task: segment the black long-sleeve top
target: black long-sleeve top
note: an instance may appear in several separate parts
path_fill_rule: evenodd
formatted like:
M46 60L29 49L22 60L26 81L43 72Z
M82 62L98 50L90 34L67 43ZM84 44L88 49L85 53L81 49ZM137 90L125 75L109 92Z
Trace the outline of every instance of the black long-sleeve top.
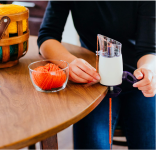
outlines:
M52 1L48 3L48 4L39 33L38 42L39 48L43 42L48 39L55 39L61 42L62 34L70 9L72 14L74 25L80 37L81 45L86 48L94 52L96 51L97 38L97 34L101 34L116 40L122 43L122 54L123 58L124 70L128 71L132 73L137 67L136 65L138 60L144 55L149 54L155 54L155 50L156 44L155 37L156 33L155 28L155 1L98 1L63 1Z

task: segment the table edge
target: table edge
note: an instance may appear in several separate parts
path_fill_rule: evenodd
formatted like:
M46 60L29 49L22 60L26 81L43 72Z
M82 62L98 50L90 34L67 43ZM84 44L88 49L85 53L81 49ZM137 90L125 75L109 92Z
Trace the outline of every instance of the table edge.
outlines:
M56 126L40 133L41 134L34 135L25 139L23 139L17 142L9 144L10 145L5 145L1 147L0 148L1 149L16 149L23 148L36 143L45 139L54 135L68 127L73 124L74 124L86 116L97 107L106 95L108 91L108 87L105 86L106 89L105 90L103 94L99 95L99 97L92 102L89 106L77 115L72 118L71 119L64 122L58 126Z

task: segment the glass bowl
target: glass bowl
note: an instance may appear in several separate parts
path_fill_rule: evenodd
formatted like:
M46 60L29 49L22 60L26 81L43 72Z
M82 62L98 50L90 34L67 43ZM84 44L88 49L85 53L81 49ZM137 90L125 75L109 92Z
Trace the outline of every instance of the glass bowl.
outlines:
M32 63L28 66L29 70L30 77L33 84L37 91L44 92L56 92L61 90L65 88L67 84L69 75L69 66L68 62L61 60L41 60Z

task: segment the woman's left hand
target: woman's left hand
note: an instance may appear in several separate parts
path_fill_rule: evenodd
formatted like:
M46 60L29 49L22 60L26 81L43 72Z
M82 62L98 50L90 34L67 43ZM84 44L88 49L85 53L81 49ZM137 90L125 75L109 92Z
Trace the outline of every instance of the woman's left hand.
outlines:
M151 97L155 96L156 92L156 74L154 74L151 70L144 68L138 68L140 69L136 69L134 72L134 76L141 81L136 82L138 83L133 84L133 87L137 87L138 89L142 91L145 97Z

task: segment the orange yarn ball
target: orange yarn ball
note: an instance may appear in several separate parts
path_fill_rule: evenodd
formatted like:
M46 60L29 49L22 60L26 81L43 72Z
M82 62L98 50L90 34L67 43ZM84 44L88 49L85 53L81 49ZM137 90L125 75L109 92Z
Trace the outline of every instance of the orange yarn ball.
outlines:
M54 64L49 63L44 66L40 66L34 69L34 71L32 73L32 79L37 86L44 90L49 90L53 88L58 88L62 86L63 86L63 85L66 80L66 76L64 72L64 71L61 70L58 66Z

